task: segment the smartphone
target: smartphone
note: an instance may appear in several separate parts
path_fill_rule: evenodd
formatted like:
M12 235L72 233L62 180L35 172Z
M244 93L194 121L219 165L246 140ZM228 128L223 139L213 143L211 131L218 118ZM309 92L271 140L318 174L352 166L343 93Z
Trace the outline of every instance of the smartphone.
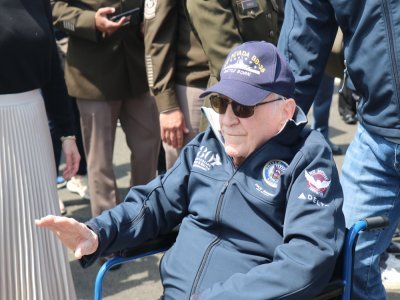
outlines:
M127 17L131 16L136 13L139 12L140 8L139 7L117 14L109 16L109 20L114 22L118 22L122 17ZM126 23L123 24L125 25L129 23L129 21L128 19Z

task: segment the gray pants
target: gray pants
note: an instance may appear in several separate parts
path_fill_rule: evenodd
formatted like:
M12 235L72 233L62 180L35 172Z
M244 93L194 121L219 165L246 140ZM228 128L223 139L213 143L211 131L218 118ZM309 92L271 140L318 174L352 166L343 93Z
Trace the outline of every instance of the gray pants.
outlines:
M88 99L76 99L80 111L82 132L87 161L87 166L92 215L97 216L104 210L111 208L120 203L113 166L113 154L117 120L121 121L121 126L126 136L126 141L131 153L131 186L146 183L155 177L160 144L159 117L154 98L146 93L132 99L122 100L112 100L108 101Z

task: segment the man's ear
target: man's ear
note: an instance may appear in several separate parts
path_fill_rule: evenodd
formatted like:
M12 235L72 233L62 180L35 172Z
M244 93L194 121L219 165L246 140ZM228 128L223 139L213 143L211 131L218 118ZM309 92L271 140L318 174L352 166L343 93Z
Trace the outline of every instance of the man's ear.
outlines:
M294 99L293 98L289 98L289 99L284 100L285 105L284 106L284 111L286 119L288 120L292 119L296 109L296 103Z

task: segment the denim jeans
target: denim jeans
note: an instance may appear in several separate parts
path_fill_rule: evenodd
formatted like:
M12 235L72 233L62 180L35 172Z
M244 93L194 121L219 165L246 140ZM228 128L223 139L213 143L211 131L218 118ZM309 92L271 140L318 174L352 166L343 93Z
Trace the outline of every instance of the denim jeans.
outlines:
M348 229L355 222L366 217L382 215L389 217L390 225L386 229L367 232L362 232L359 237L356 248L354 271L354 280L353 293L354 299L386 299L386 294L380 278L379 257L387 248L398 223L400 215L400 145L389 141L380 136L367 132L363 126L359 125L355 137L347 151L342 169L341 180L344 193L344 202L343 209Z

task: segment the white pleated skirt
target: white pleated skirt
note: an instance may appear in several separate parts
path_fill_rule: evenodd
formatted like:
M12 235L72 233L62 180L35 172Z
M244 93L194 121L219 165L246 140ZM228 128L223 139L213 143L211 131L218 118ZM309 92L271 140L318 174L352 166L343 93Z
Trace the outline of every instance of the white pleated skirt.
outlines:
M44 103L39 89L17 94L0 95L0 299L9 300L39 299L52 300L72 300L76 298L71 272L66 250L53 233L47 230L36 228L34 220L50 214L60 215L55 179L56 175L54 157Z

